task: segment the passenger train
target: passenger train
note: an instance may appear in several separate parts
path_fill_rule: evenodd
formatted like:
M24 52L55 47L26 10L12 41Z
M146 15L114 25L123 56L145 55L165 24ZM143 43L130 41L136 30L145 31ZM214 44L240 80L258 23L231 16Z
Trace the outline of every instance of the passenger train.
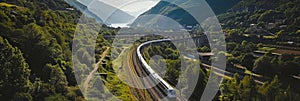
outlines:
M156 86L158 86L160 90L163 90L165 95L169 97L167 98L175 98L176 96L176 92L174 88L168 83L157 74L147 63L141 53L141 51L142 47L151 43L156 43L161 42L170 41L170 39L160 39L162 40L157 40L149 41L144 43L139 46L138 47L136 51L137 51L137 54L138 58L142 65L144 70L146 70L146 73L151 77L153 77L150 79L156 80L160 83Z

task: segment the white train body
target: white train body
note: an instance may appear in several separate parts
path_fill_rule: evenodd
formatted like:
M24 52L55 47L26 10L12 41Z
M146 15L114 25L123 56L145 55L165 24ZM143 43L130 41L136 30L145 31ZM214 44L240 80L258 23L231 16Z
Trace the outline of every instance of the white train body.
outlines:
M176 92L174 88L168 83L157 74L147 63L141 53L141 48L146 45L152 43L162 42L166 41L170 41L170 39L163 39L159 40L156 40L150 41L143 43L139 46L138 47L136 51L137 51L137 55L139 60L142 64L144 69L145 69L149 76L153 77L153 79L158 81L159 83L158 85L161 90L163 90L166 95L170 98L175 98L176 96Z

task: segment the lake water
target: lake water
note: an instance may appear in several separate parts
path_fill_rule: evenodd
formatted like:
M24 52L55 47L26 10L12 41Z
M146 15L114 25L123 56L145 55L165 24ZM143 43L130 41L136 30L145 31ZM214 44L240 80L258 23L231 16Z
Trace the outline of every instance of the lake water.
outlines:
M115 28L121 27L119 28L126 28L131 27L127 25L129 24L125 23L120 23L118 24L108 24L107 26Z
M92 8L88 8L87 5L88 5L94 0L64 0L68 3L73 6L77 9L89 16L95 18L98 22L108 24L106 25L112 27L116 28L120 27L123 28L127 28L130 22L131 22L137 17L141 14L145 12L154 6L159 2L159 0L155 0L150 2L145 1L143 2L130 3L125 6L121 8L112 8L115 2L116 3L118 2L106 0L100 1L99 2L95 1L100 5L105 2L109 4L111 4L112 7L110 9L107 5L108 8L106 9L102 7L97 7L95 11L93 13L93 10L89 10ZM106 15L104 14L114 14L115 15L109 15L109 18L111 19L107 19ZM114 10L112 9L120 9L121 12L117 12ZM126 0L121 0L122 2L126 2ZM105 15L103 16L102 16L98 14L103 14ZM143 5L145 6L140 6ZM102 21L105 20L104 22Z

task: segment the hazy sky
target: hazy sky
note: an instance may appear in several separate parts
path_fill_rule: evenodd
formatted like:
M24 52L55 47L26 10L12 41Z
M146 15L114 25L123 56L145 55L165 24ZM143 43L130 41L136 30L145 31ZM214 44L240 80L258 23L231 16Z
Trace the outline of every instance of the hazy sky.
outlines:
M101 2L117 8L128 13L129 14L136 17L142 13L145 12L156 5L160 0L76 0L83 4L87 6L92 4L89 3L97 2ZM100 6L99 8L101 8Z
M87 6L88 10L90 11L96 15L105 23L110 24L114 24L123 23L128 24L135 20L135 19L143 13L147 11L159 3L162 0L76 0L78 1L82 4ZM120 10L124 12L120 12L117 10ZM122 13L127 13L127 15ZM121 15L123 14L124 16Z

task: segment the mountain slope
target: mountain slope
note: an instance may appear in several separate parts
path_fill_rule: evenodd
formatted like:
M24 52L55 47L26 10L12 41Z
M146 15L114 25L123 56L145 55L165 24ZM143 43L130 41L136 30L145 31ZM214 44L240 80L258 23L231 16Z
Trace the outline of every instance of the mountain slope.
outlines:
M220 22L224 24L223 28L227 29L227 28L231 29L233 28L246 29L243 33L253 34L262 33L255 31L251 30L250 25L254 25L258 28L266 30L271 33L275 34L276 37L268 42L268 44L271 44L295 46L299 47L300 45L300 35L299 37L300 30L299 32L300 26L300 0L246 0L239 3L235 6L232 9L230 13L220 15L219 18ZM288 44L289 41L293 42L293 44ZM273 28L272 26L271 28L270 24L274 24Z
M143 14L158 14L162 15L167 16L179 22L180 24L185 25L195 25L197 24L195 19L188 13L183 9L179 7L178 6L165 1L161 1L154 7L148 11ZM207 0L207 2L215 13L218 14L226 12L229 9L240 0ZM195 2L195 0L186 0L188 1L180 0L176 0L172 2L177 2L180 4L190 4L188 5L189 7L187 8L192 8L196 5L200 5Z

